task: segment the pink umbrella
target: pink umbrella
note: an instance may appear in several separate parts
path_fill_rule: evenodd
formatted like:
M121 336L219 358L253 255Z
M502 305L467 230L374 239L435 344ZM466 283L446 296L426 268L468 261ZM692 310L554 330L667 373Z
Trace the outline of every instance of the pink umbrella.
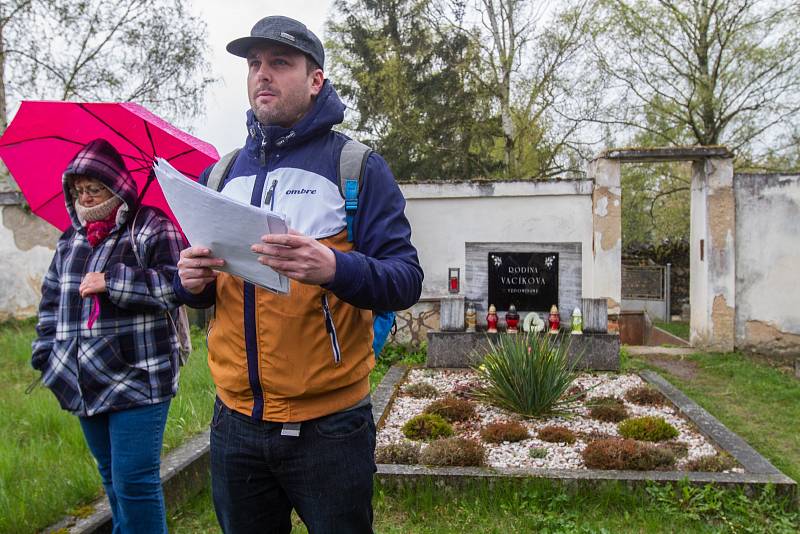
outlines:
M137 183L140 194L146 190L142 203L160 208L177 223L156 180L146 189L154 159L158 157L164 158L185 175L196 180L205 168L219 159L218 153L213 146L178 129L136 103L84 103L49 101L24 101L0 140L0 156L16 181L34 213L63 231L71 225L65 206L62 185L62 173L70 161L85 144L97 138L104 138L117 148Z

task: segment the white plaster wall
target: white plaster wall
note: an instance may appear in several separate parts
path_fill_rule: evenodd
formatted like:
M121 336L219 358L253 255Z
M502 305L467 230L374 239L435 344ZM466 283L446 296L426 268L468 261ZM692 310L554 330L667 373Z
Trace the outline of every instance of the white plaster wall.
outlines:
M54 250L46 246L34 246L26 250L21 250L15 241L13 231L4 224L0 223L0 321L12 318L23 318L36 315L41 297L41 285L54 254ZM13 209L7 207L0 210Z
M705 176L705 162L694 162L692 169L691 194L690 251L690 302L691 306L690 329L690 337L692 344L703 340L699 339L709 330L711 323L711 304L708 300L708 247L706 197L707 184ZM701 239L704 243L703 259L701 261Z
M651 318L666 321L666 304L664 300L654 300L632 299L623 299L621 307L622 311L646 311Z
M501 182L493 184L463 183L456 184L448 183L402 184L401 188L407 200L406 212L412 227L412 241L417 248L424 273L423 298L438 298L447 294L447 267L460 267L462 290L465 282L465 242L528 242L547 243L580 242L582 246L582 284L585 292L591 283L592 270L592 181L576 181L532 182Z
M800 335L800 284L798 280L800 269L800 175L735 175L734 188L736 199L736 334L737 344L747 344L747 322L754 321L765 323L784 333Z

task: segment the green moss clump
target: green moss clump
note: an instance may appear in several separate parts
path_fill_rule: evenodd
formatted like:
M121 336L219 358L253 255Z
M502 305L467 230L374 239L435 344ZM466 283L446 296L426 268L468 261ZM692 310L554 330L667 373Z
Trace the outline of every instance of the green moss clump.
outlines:
M421 414L410 419L403 425L402 430L405 437L414 440L424 440L428 441L444 437L448 437L453 435L453 430L451 425L439 415L433 414Z
M723 453L721 454L708 455L693 459L686 463L685 468L689 471L714 472L721 472L729 470L736 467L738 465L735 459L728 454Z
M595 419L606 422L619 422L628 418L628 413L622 400L615 397L598 397L588 401L590 416Z
M536 459L542 459L546 457L548 453L547 449L543 447L531 447L529 450L529 457Z
M567 428L562 426L552 425L548 425L539 430L538 434L538 438L546 442L559 443L574 444L577 438L574 432Z
M516 442L529 438L528 430L520 423L515 421L509 421L507 422L494 422L481 429L480 434L483 440L491 443Z
M648 416L635 418L624 421L618 425L618 430L621 436L627 438L645 441L656 442L665 441L676 437L680 434L677 429L666 421L662 417Z
M675 462L675 458L671 452L648 443L643 443L628 439L613 438L597 440L589 443L582 453L585 465L591 469L616 470L655 470L671 468Z
M427 406L424 411L426 413L439 415L450 422L466 421L475 417L476 413L474 404L470 401L452 396L447 397L434 401Z
M647 406L659 406L664 404L666 399L664 397L656 388L647 385L631 388L625 394L625 399L630 402L635 404Z
M420 445L415 443L402 442L378 446L376 452L376 463L385 464L394 464L411 465L419 463Z
M403 390L404 393L414 398L431 398L438 395L438 390L431 384L424 382L418 382L407 385Z
M432 466L484 466L486 462L486 450L482 444L473 440L455 437L434 441L423 450L420 456L420 463Z

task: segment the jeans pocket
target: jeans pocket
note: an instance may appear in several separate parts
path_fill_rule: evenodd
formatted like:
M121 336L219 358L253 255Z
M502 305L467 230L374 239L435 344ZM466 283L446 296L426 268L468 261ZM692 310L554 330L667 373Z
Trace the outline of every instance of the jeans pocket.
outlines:
M371 408L368 406L356 409L332 414L318 419L315 424L316 430L319 435L325 438L332 439L345 439L356 435L366 430L369 426L371 422Z
M223 412L225 408L221 400L217 397L214 404L212 419L210 424L211 428L216 429L219 425L222 418Z

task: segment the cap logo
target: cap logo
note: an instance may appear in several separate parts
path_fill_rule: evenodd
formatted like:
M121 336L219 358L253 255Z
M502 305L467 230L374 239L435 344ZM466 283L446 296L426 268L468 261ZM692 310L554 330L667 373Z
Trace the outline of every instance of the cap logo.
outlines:
M281 32L280 35L282 37L293 42L296 40L295 37L287 33L283 32Z

